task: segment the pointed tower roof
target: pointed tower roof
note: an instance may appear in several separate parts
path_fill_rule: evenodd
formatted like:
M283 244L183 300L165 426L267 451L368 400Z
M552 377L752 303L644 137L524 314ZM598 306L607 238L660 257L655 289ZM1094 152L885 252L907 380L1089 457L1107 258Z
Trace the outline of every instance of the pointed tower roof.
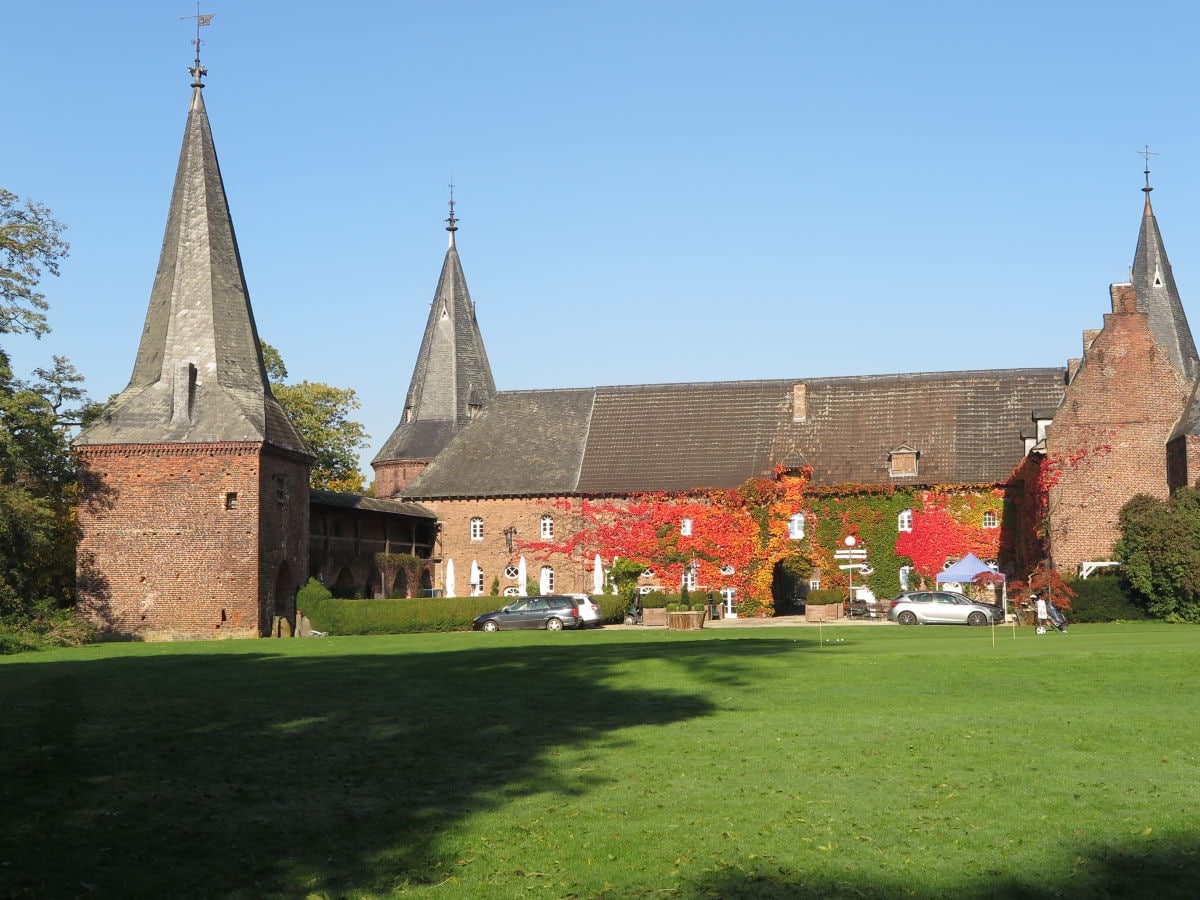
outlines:
M446 445L458 427L467 423L496 393L495 385L481 334L456 247L457 220L452 197L448 222L449 243L408 391L401 421L374 460L431 459Z
M1130 279L1136 293L1138 309L1147 314L1151 329L1158 343L1167 353L1173 367L1186 379L1195 379L1200 373L1200 360L1175 282L1150 199L1149 169L1147 165L1143 190L1145 194L1144 210Z
M131 380L98 422L80 434L76 444L260 442L311 456L311 452L271 394L202 92L205 71L197 58L193 72L192 95L158 268Z

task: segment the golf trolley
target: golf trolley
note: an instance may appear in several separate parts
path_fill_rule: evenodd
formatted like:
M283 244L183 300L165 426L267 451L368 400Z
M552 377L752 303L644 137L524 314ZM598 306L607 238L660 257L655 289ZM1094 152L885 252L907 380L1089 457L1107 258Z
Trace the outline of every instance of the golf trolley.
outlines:
M1047 600L1047 617L1044 623L1039 623L1036 628L1036 634L1046 634L1048 629L1052 629L1060 633L1066 633L1069 624L1061 610L1051 602Z
M629 625L640 625L643 621L643 613L640 596L634 595L627 610L623 619L624 624Z

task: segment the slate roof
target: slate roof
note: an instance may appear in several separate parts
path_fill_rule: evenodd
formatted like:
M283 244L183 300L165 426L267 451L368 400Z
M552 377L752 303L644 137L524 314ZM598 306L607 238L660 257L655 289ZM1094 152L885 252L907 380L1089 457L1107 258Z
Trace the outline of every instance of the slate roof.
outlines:
M436 515L418 504L386 499L367 497L361 495L317 490L310 490L310 505L339 508L360 509L397 515L428 519L436 519Z
M1151 188L1146 184L1144 210L1131 275L1131 282L1135 288L1138 309L1147 313L1149 324L1157 342L1167 353L1172 366L1186 379L1192 380L1200 376L1200 360L1174 278L1150 199Z
M309 449L270 392L231 217L202 94L198 66L157 272L131 380L97 422L78 436L75 444L260 442L310 456Z
M471 408L484 406L495 392L495 384L455 243L456 222L452 209L449 223L450 241L430 310L400 422L374 459L373 464L390 460L415 460L432 458L447 444L457 428L471 420Z
M599 494L737 487L750 477L769 476L778 463L810 465L817 484L999 483L1006 480L1025 453L1022 436L1035 410L1060 404L1066 376L1064 367L780 380L626 386L496 393L479 418L464 427L402 494L410 499L528 495ZM920 452L918 476L895 480L888 474L888 452L906 444Z

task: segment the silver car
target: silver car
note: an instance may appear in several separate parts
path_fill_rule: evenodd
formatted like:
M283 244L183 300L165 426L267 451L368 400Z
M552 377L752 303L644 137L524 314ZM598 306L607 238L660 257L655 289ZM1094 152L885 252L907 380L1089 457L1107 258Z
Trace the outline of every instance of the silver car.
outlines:
M904 593L891 601L888 618L903 625L926 624L961 624L978 626L1003 622L1003 612L999 607L973 600L959 593L948 591L915 591Z
M582 621L580 627L600 627L603 623L603 614L600 608L589 595L580 593L573 593L565 595L576 600L579 617Z

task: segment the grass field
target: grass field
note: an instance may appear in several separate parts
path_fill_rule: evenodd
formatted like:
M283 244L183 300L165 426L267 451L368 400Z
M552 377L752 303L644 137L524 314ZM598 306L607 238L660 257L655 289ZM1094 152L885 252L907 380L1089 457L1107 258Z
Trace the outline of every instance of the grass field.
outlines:
M549 633L452 634L211 643L106 645L0 659L0 897L609 897L1195 897L1200 880L1200 627L1140 625L1074 626L1067 635L947 627L731 628L678 633L649 628Z

